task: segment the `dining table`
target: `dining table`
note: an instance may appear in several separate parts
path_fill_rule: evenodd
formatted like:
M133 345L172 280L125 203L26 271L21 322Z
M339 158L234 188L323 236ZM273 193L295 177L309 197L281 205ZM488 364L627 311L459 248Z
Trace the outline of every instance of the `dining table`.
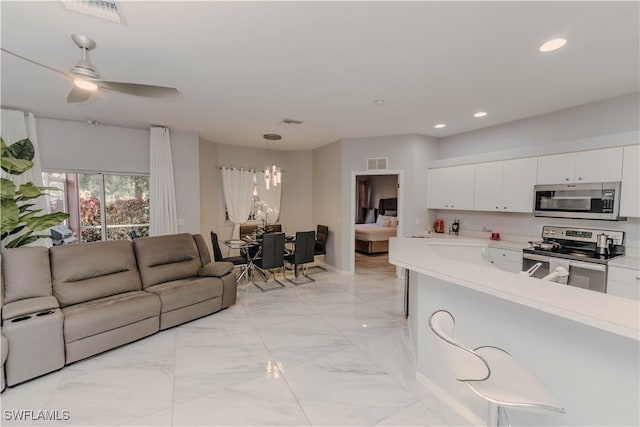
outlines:
M246 276L255 270L262 276L265 281L267 280L265 272L255 264L255 260L260 259L262 252L262 239L260 238L250 236L246 236L241 239L224 240L223 243L232 250L239 250L246 256L247 262L247 266L236 279L236 283L238 283ZM285 236L285 253L292 253L295 247L295 236L291 235L289 236ZM254 252L250 249L254 249L257 248Z

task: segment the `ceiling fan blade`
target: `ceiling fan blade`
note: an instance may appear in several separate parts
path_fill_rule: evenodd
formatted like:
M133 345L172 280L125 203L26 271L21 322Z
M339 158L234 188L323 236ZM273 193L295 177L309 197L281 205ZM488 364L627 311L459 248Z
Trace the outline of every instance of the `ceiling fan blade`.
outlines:
M83 102L89 99L91 92L89 91L84 90L77 87L73 87L69 94L67 98L67 102L70 103L76 103Z
M53 71L66 77L72 80L75 78L72 74L55 68L38 62L22 56L4 48L0 48L0 50L25 61L47 69Z
M95 80L95 82L99 87L119 92L136 96L154 98L159 98L174 97L179 95L179 91L175 88L159 86L141 84L117 82L99 80Z

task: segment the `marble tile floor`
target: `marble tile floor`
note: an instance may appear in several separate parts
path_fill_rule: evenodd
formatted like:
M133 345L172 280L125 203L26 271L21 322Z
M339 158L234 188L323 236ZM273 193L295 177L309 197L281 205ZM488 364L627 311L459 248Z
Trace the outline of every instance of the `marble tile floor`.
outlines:
M415 378L413 353L403 312L403 282L391 276L366 274L344 275L333 272L316 272L316 283L296 287L288 282L285 289L264 293L246 281L239 286L237 304L223 311L71 365L59 371L6 390L1 396L3 425L162 426L286 426L329 425L353 426L394 425L430 426L455 424L440 403ZM13 410L68 410L69 420L18 422Z

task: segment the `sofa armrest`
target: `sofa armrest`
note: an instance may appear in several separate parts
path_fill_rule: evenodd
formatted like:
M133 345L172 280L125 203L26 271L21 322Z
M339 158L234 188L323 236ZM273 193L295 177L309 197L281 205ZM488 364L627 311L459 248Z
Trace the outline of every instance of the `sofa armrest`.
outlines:
M2 319L5 320L11 319L20 316L41 312L47 310L59 308L59 304L56 298L52 296L48 296L46 297L39 297L20 300L5 304L2 308Z
M220 277L224 276L234 270L234 264L230 262L210 262L200 268L198 272L199 276L212 277Z

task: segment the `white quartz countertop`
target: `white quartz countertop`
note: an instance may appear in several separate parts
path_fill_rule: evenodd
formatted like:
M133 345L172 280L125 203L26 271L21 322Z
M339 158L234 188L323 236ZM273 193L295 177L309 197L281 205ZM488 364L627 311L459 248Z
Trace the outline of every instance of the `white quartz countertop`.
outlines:
M629 256L626 256L613 260L608 263L609 266L620 267L640 271L640 257Z
M640 302L633 300L532 278L500 270L488 263L456 259L456 256L442 256L442 254L456 254L455 250L443 251L440 246L458 246L467 250L477 246L479 251L496 242L460 236L456 238L390 238L389 260L392 264L447 281L454 285L462 286L573 321L619 335L640 341Z

